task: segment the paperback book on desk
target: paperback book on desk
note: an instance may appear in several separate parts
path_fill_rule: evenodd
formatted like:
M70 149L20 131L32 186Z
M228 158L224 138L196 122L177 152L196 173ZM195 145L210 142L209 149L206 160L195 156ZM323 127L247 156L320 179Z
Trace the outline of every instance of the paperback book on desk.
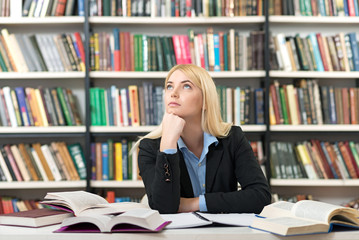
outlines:
M261 213L254 219L252 224L250 227L261 230L284 236L308 234L321 233L327 233L331 231L334 225L349 227L355 229L359 229L359 211L355 209L346 207L339 206L322 202L310 200L303 200L296 203L293 203L281 201L265 206Z

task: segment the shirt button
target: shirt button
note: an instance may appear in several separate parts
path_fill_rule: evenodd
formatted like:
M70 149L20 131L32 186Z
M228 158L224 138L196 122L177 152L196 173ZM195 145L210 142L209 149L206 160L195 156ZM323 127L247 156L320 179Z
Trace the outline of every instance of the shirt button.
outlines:
M202 184L203 189L205 186L205 184Z
M201 164L201 163L199 163L198 165L200 168Z

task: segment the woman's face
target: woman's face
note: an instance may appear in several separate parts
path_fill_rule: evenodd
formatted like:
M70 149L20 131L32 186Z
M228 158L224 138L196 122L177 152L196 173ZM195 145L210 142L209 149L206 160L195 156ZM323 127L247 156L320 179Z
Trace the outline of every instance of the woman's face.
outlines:
M184 73L179 70L177 70L172 73L165 87L165 104L167 113L172 113L186 120L201 118L201 114L203 102L202 98L202 92Z

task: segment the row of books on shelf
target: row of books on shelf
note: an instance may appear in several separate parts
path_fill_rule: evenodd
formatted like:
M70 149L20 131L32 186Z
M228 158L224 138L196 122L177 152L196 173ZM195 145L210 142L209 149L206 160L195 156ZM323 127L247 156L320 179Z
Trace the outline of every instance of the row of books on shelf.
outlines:
M270 86L270 125L285 124L297 125L300 124L308 125L307 124L359 124L359 105L359 88L350 87L348 88L338 88L331 86L319 86L317 80L306 80L302 79L294 82L296 84L284 84L280 85L276 79Z
M288 195L280 195L277 193L272 193L272 202L285 201L292 202L294 203L303 200L313 200L313 196L310 194L306 194Z
M135 142L124 138L119 141L115 141L110 139L104 142L95 142L91 144L92 175L91 178L93 180L114 180L118 181L129 180L137 180L141 179L138 172L137 151L135 150L131 152L131 149Z
M7 196L0 196L0 214L4 214L16 212L32 210L35 209L44 208L44 207L40 202L40 200L36 200L32 199L31 200L27 199L23 199L23 200L18 198Z
M357 179L359 176L359 144L352 141L340 141L331 143L327 141L321 141L312 139L307 141L299 142L295 144L287 142L279 142L275 141L270 143L270 157L272 178L283 179L294 179L298 178L319 179Z
M9 33L7 28L1 29L0 42L0 68L2 72L26 72L43 71L56 72L79 71L85 71L85 52L83 43L81 33L77 32L73 33L53 34L33 34Z
M228 32L223 31L215 32L211 26L203 33L195 33L192 29L188 29L188 34L177 34L170 36L161 36L141 34L135 34L128 32L123 32L116 28L113 29L112 33L101 32L92 34L90 38L90 66L92 71L167 71L177 64L187 64L192 63L211 71L264 70L264 31L253 31L248 35L243 34L231 28Z
M64 142L52 142L48 144L33 143L33 144L22 143L18 144L6 144L1 147L0 162L0 180L9 182L16 181L22 182L35 181L54 181L69 180L73 181L86 179L86 168L85 161L81 145L79 143L67 144Z
M276 34L273 38L273 43L270 47L272 55L271 58L271 66L273 70L296 71L302 70L305 71L347 71L359 71L359 51L357 39L355 32L345 34L342 32L331 36L324 36L320 33L311 33L305 37L301 37L298 33L294 36L286 36L282 33Z
M23 0L23 6L17 6L20 12L21 7L22 7L22 17L36 17L59 16L84 16L84 8L85 0L27 0Z
M117 88L115 85L108 88L90 88L90 100L91 120L92 126L139 126L160 125L164 111L163 100L163 86L153 86L152 82L144 81L141 86L134 85L130 85L126 88Z
M265 1L261 0L250 1L246 0L233 0L227 1L205 0L194 0L190 1L186 0L166 1L150 0L131 0L133 1L117 0L93 0L89 2L90 16L129 16L133 17L140 16L163 17L190 17L201 16L205 17L220 16L226 16L230 17L235 16L249 16L264 15L264 5Z
M79 112L77 97L73 94L71 89L59 87L47 88L41 86L37 88L25 87L21 87L11 88L7 86L0 89L0 126L9 126L13 127L24 126L77 126L82 125L82 123Z
M163 99L164 91L163 86L153 86L152 82L144 81L141 86L131 85L126 88L118 88L114 85L108 88L100 88L98 87L90 89L90 100L91 120L92 126L141 126L158 125L161 123L164 111ZM222 119L227 122L232 122L237 125L252 124L264 124L264 90L260 88L253 89L249 87L229 87L218 85L217 91L221 106L221 111Z
M284 15L307 16L359 16L359 1L357 0L302 0L269 0L269 15Z

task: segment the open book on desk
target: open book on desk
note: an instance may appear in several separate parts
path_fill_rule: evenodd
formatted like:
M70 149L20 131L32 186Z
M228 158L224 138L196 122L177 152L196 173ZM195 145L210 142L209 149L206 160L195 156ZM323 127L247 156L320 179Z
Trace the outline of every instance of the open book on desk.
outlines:
M170 223L162 218L157 210L147 209L141 208L143 209L135 209L129 210L121 214L117 215L104 215L98 214L66 218L55 232L113 232L157 232L161 231L164 227Z
M339 206L322 202L310 200L303 200L296 203L285 202L283 201L273 203L264 207L261 213L254 220L250 227L285 236L290 235L295 235L319 233L327 233L331 231L334 225L346 226L348 227L359 228L359 211L355 209L346 207Z
M125 212L132 209L145 208L149 209L149 207L144 204L133 202L108 203L108 201L102 197L98 195L83 191L69 191L67 192L53 192L47 193L44 199L41 203L59 209L74 213L75 216L80 216L98 214L115 214Z
M160 214L164 219L171 222L165 229L173 229L186 228L206 226L217 224L221 225L238 226L250 226L255 216L254 214L240 214L236 213L220 214L215 214L196 212L191 212L187 213L165 214Z

